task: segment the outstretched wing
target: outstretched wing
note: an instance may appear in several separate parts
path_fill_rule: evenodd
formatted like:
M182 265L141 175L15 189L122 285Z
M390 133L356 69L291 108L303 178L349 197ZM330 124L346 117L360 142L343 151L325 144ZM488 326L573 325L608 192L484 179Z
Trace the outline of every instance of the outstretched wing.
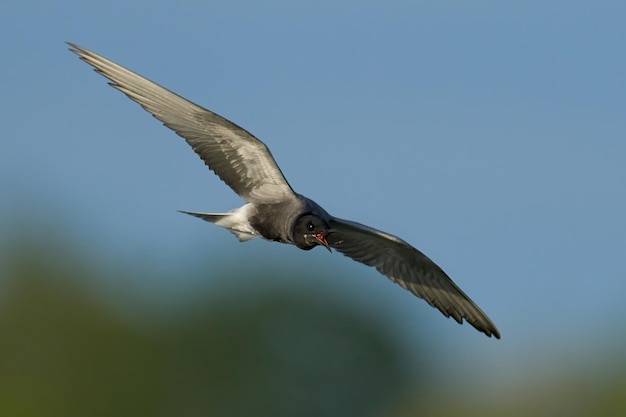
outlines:
M71 43L68 43L80 59L93 66L98 73L111 80L110 85L122 92L179 135L184 138L210 169L214 171L219 177L247 202L262 203L274 203L295 197L295 193L287 182L266 145L244 129L216 114L97 54Z
M374 267L381 273L438 309L447 317L453 317L459 324L464 319L474 327L488 336L500 337L499 331L487 316L447 275L444 271L425 255L398 237L383 232L358 223L336 218L330 220L330 226L337 231L328 237L328 241L331 247L358 262Z

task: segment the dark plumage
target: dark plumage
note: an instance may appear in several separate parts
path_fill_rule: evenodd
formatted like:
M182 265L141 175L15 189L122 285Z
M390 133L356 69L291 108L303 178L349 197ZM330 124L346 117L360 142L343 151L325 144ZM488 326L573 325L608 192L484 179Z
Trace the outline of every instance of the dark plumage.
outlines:
M258 236L273 241L292 244L305 251L321 245L328 249L332 248L357 261L375 268L381 273L438 309L447 317L453 317L459 324L464 320L488 336L500 337L498 330L484 312L432 261L418 250L400 238L358 223L333 217L312 200L294 192L284 177L266 145L242 128L214 113L93 52L70 43L71 50L98 72L111 81L110 85L122 92L187 141L209 168L246 201L245 205L228 213L209 213L183 212L229 229L243 242Z

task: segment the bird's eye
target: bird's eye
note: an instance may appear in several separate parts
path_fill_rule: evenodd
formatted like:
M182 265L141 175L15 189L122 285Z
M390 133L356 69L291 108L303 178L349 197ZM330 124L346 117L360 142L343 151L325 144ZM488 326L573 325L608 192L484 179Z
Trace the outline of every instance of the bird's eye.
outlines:
M314 231L315 230L315 226L312 222L308 222L306 226L307 230L310 232Z

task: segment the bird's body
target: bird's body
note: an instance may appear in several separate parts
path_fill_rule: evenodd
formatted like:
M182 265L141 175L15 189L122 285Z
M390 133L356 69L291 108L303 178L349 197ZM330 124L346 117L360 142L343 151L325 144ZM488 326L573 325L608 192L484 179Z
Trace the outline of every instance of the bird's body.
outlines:
M328 222L331 217L325 210L312 200L300 195L296 194L294 199L281 202L268 204L248 203L227 213L208 213L181 211L182 212L216 224L227 229L236 235L240 241L246 241L256 237L260 237L270 241L291 244L295 244L296 240L293 235L293 226L299 217L307 213L322 217ZM272 221L281 218L280 222Z
M447 317L453 317L459 324L464 320L488 336L500 337L498 330L482 310L428 257L400 238L364 225L332 216L314 201L294 192L279 168L266 145L244 129L216 114L99 55L70 43L72 52L94 67L96 71L110 80L113 87L121 91L186 140L209 168L247 202L243 206L227 213L214 213L184 212L228 229L242 241L258 237L273 241L294 245L303 250L309 250L319 245L334 249L363 264L374 267L381 273L438 309Z

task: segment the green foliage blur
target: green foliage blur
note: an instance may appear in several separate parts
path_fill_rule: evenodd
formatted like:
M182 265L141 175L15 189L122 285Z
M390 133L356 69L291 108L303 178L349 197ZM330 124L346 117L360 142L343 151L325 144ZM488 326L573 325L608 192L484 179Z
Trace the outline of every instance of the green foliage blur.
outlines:
M3 268L3 295L0 306L0 416L376 416L383 415L411 389L414 379L407 368L404 354L383 330L348 308L319 295L302 294L278 289L266 290L238 299L237 294L197 294L179 307L159 306L136 297L130 309L115 302L115 290L98 291L97 283L113 271L96 271L97 261L86 259L78 251L68 250L66 241L53 244L19 244ZM269 278L277 271L254 271Z
M313 294L277 286L243 291L218 286L204 288L176 303L130 294L124 276L146 274L136 281L150 283L152 272L147 261L137 260L135 264L101 268L108 262L83 252L75 242L56 236L36 241L5 237L0 258L0 416L66 417L79 416L378 416L405 417L417 415L436 416L626 416L626 367L620 351L612 369L601 371L572 362L572 369L518 379L507 389L492 393L486 389L476 397L453 390L436 376L429 363L446 359L436 356L436 346L413 347L411 351L381 322L362 314L353 306L321 291ZM242 270L225 265L205 274L219 273L222 282L241 281ZM276 275L287 271L254 269L255 280L272 281ZM172 280L190 271L181 269L163 272ZM299 279L314 279L315 271L299 272ZM512 380L509 368L501 370L504 379Z

